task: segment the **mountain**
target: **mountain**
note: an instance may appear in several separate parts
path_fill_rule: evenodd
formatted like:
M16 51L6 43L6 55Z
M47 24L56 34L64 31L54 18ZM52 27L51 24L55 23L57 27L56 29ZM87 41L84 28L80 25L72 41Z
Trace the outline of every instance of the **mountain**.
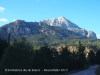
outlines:
M7 36L10 32L11 34L11 36L14 37L21 37L26 36L24 37L32 36L38 34L43 34L47 36L55 36L59 38L61 38L65 37L66 38L70 36L68 35L72 35L81 36L67 29L62 29L64 28L54 26L50 26L43 22L26 22L23 20L16 20L16 21L5 25L1 27L0 28L0 37L3 39L7 39Z
M96 34L92 31L88 30L88 31L84 29L79 27L75 24L68 20L64 17L60 17L52 19L48 20L50 19L42 21L43 22L47 24L48 25L53 26L57 26L62 28L67 29L80 35L83 36L91 38L97 39Z
M54 45L60 43L65 43L71 40L76 39L85 39L89 38L96 39L96 34L92 31L88 31L79 27L70 21L63 17L58 17L60 18L55 18L50 20L46 20L38 22L27 22L23 20L17 20L8 24L4 25L5 26L0 27L0 38L5 39L3 40L7 40L9 32L10 34L11 32L11 40L15 39L16 38L18 39L22 37L26 37L28 41L29 41L37 45L50 44Z

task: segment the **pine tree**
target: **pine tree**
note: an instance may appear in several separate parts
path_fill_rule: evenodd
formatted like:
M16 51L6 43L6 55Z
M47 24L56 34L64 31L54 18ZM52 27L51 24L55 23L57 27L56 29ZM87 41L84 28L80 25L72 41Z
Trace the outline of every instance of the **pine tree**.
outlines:
M77 55L78 53L78 65L79 63L78 67L81 68L83 68L85 63L86 63L86 59L84 51L85 49L84 45L83 47L80 41L79 40L79 45Z
M100 64L100 51L97 51L96 54L96 63L99 64Z
M88 62L91 64L89 65L95 64L95 54L93 50L90 50L89 54L88 52Z

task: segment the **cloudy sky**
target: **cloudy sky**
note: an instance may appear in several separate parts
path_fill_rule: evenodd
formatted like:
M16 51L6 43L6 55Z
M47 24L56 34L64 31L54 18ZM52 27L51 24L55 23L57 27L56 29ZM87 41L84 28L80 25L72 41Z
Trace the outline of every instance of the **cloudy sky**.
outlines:
M30 21L28 22L32 21L35 22L33 21L38 21L46 19L59 18L57 17L63 16L67 18L65 19L67 19L78 25L80 27L85 29L94 31L97 35L98 38L100 38L100 32L99 28L100 22L100 0L0 0L0 26L1 26L14 21L18 19L24 20L26 21Z

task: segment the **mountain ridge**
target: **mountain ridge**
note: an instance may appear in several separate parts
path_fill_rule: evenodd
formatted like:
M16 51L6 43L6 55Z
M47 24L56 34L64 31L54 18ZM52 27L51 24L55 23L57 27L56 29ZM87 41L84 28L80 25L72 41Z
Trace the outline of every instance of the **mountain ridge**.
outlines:
M68 20L64 17L57 17L59 18L55 18L41 21L51 26L59 26L59 27L67 29L76 33L80 35L85 36L91 38L97 39L96 35L93 31L87 30L84 29L79 27L79 26Z
M59 22L58 22L58 19L56 18L54 19L55 21L56 22L60 23L60 24L56 24L57 23L54 23L54 21L53 21L49 23L53 24L52 25L48 24L43 21L37 22L27 22L23 20L17 20L8 24L4 25L5 26L0 27L0 38L5 39L7 39L7 36L10 32L11 34L11 36L14 37L21 36L19 37L24 37L24 36L26 37L33 36L37 34L39 35L42 34L47 36L45 37L49 36L53 36L57 38L67 38L74 35L75 36L81 37L85 37L85 38L88 36L79 35L83 33L85 35L89 33L91 34L87 37L91 38L96 39L96 37L95 32L93 35L93 32L89 31L87 32L84 28L83 30L79 27L65 18L66 17L61 17L59 18ZM78 28L78 33L75 32L75 28L77 30ZM61 26L63 25L60 25L63 24L65 23L65 25L62 27ZM68 28L63 28L66 24L66 26ZM55 26L54 24L59 25L57 26ZM72 25L70 25L71 23ZM73 36L72 38L74 38ZM66 22L67 21L69 22ZM73 29L72 27L73 26Z

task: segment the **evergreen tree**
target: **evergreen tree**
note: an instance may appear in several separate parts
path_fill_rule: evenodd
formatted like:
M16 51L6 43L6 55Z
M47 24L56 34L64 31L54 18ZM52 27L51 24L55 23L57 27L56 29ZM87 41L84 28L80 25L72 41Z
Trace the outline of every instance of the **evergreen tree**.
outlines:
M99 49L96 53L96 63L99 64L100 64L100 53Z
M52 64L52 60L53 58L51 49L47 46L43 46L45 47L41 47L40 50L36 51L35 50L35 55L33 61L32 67L36 69L41 69L42 70L47 69L51 69L53 67ZM42 73L42 72L41 71L41 73ZM45 73L44 72L44 74L45 74Z
M78 64L78 68L83 68L86 62L85 52L84 54L85 47L83 46L82 45L80 41L79 40L79 45L77 55L78 53L78 60L77 58Z
M69 51L67 46L64 48L62 48L62 51L60 55L61 65L60 63L60 68L66 69L70 69L70 64L71 66L70 61L70 53L71 55L70 51Z
M95 54L93 50L89 50L91 51L88 53L88 61L90 65L95 64Z

